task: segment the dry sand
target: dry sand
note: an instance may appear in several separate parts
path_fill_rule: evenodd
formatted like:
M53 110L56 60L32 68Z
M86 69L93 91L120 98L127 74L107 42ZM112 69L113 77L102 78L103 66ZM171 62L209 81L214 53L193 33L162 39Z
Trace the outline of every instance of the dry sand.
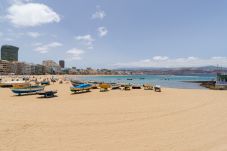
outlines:
M0 151L227 151L227 91L195 90L165 89L160 93L156 93L152 91L137 90L125 91L116 90L102 93L97 90L93 90L89 93L72 95L69 90L70 84L55 84L47 87L47 89L58 89L58 97L49 99L39 99L37 95L27 96L14 96L9 89L0 89Z

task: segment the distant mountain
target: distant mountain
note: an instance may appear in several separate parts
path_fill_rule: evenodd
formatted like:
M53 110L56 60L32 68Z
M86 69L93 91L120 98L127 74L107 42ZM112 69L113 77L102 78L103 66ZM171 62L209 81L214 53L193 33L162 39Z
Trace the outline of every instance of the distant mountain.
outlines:
M222 68L214 66L204 66L202 67L190 67L172 68L157 68L153 67L137 68L126 68L116 69L116 71L120 71L127 74L160 74L181 75L191 75L212 74L212 75L217 73L218 72L227 72L227 68L225 67L224 69L222 66Z
M126 68L119 68L114 70L133 70L131 71L135 70L133 71L149 70L184 70L188 69L193 70L205 70L209 71L214 70L227 70L227 68L225 67L209 66L204 66L200 67L175 67L171 68L161 67L142 67Z
M160 70L167 69L169 68L157 67L133 67L129 68L118 68L114 70Z
M227 70L227 68L225 67L209 66L206 66L202 67L197 67L197 69L202 70Z

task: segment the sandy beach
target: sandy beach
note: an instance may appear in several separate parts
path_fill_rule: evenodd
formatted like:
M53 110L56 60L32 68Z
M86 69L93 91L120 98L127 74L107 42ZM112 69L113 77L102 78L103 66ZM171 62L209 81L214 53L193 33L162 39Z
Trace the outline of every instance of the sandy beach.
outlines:
M164 88L160 94L153 91L136 90L126 91L119 90L104 92L99 92L99 90L94 90L88 93L72 95L69 89L70 83L58 84L56 83L46 87L46 89L58 89L58 97L47 99L40 99L37 95L23 96L15 96L7 87L6 89L0 88L0 151L79 151L172 151L222 151L227 150L227 91L197 90L175 89L170 89Z

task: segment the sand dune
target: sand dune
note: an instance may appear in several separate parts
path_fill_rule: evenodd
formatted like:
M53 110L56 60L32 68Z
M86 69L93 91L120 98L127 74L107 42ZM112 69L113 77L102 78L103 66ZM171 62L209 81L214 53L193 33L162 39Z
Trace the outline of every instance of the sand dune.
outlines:
M160 93L156 93L152 91L134 90L128 92L119 90L102 93L97 90L84 94L72 95L69 91L69 84L55 84L47 87L47 89L58 89L58 97L49 99L39 99L37 95L17 97L12 94L9 89L0 89L0 151L69 151L73 150L100 151L127 151L125 150L136 151L142 150L153 151L223 151L227 150L227 91L197 90L167 89Z

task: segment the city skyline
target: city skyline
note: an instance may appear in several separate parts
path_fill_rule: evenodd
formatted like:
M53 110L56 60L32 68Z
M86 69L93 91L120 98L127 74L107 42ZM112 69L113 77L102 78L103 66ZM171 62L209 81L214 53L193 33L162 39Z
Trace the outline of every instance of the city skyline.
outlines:
M40 63L44 60L65 60L68 67L75 66L81 68L89 67L96 68L144 67L188 67L214 65L227 66L227 48L226 44L227 34L227 28L226 24L227 10L226 11L227 2L223 1L214 2L210 0L193 1L182 1L178 0L168 1L152 1L148 0L136 1L105 1L97 0L86 2L82 0L59 2L52 0L45 1L39 0L4 0L0 2L0 22L1 26L0 33L0 45L8 44L20 47L19 56L19 61L36 63Z

